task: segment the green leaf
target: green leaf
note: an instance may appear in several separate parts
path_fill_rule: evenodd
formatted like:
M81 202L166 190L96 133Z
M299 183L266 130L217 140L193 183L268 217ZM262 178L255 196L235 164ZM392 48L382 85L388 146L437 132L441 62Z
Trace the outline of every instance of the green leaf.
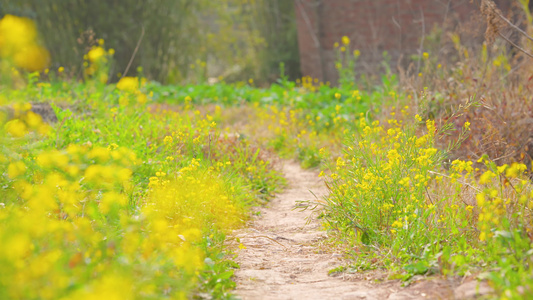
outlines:
M219 280L226 280L232 277L234 273L233 270L229 270L231 271L227 271L218 275L217 278Z
M367 231L363 231L361 238L361 242L366 245L369 245L371 241L370 236Z
M428 272L429 268L429 264L425 261L419 261L419 262L405 266L404 269L405 270L409 273L415 275L422 275Z

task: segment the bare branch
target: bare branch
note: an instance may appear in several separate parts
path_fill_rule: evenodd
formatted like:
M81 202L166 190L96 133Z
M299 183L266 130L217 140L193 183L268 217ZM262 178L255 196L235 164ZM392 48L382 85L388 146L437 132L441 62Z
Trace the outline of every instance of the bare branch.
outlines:
M498 32L498 35L513 46L528 56L528 57L533 58L533 55L531 54L526 50L519 46L515 43L506 37L500 32Z
M129 62L124 72L121 77L121 78L125 77L130 68L133 61L139 48L145 33L144 25L143 27L142 25L142 30L141 35L133 52Z
M533 41L533 37L529 36L526 32L519 27L514 24L509 20L502 15L498 10L493 10L494 13L501 19L514 29L516 30L524 36L531 41Z

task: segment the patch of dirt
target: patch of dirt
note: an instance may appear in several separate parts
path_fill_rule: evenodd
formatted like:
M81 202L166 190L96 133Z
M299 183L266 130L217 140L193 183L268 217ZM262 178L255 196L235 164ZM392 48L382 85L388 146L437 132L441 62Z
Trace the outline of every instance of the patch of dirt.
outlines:
M425 279L403 288L400 281L387 281L378 284L371 281L373 275L353 274L342 274L336 277L328 276L328 271L336 267L346 265L342 253L327 253L320 250L317 244L326 237L326 233L320 230L320 225L316 218L306 219L312 212L295 209L298 201L314 199L313 194L320 198L326 195L327 191L323 183L315 172L301 169L297 162L284 162L283 171L288 181L289 187L269 203L267 207L258 208L259 216L253 220L248 228L233 232L234 247L238 253L237 261L242 267L235 272L235 279L237 284L236 295L243 299L455 299L469 299L485 295L491 291L486 284L473 281L461 284L460 280ZM240 243L247 248L238 249Z
M49 123L55 123L58 121L54 111L50 104L45 102L38 103L32 102L30 111L41 116L43 121ZM0 106L0 121L4 117L5 121L11 120L16 117L14 108L11 106ZM2 116L3 113L5 116Z

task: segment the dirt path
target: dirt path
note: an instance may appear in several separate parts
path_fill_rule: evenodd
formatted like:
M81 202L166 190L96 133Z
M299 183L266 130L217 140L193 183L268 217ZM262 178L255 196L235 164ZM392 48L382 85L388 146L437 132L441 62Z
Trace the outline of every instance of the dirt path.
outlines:
M302 170L296 162L284 162L283 171L289 183L288 188L269 203L268 207L259 208L260 215L252 221L249 228L235 232L234 237L239 239L245 249L239 249L237 261L242 267L234 273L237 284L236 294L243 299L399 299L461 299L470 298L482 290L468 283L461 285L456 280L452 282L445 280L423 281L408 288L402 288L399 282L391 281L380 284L374 284L359 274L336 277L328 276L328 271L343 264L341 254L320 252L316 246L324 238L326 233L320 230L319 222L314 218L308 223L306 219L311 213L294 210L298 200L313 200L313 193L319 198L327 194L326 188L315 172Z

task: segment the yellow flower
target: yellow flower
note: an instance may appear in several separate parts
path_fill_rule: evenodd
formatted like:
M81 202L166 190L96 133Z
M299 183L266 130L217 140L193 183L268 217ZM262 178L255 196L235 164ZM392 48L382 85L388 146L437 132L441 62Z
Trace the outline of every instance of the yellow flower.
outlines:
M505 164L501 166L499 166L495 169L497 169L497 174L503 174L503 172L509 167L507 166L509 165Z
M167 144L168 144L172 143L173 139L172 136L166 136L164 139L164 143Z
M11 56L22 49L26 47L34 44L37 37L37 31L34 23L29 19L6 14L0 21L0 56L5 58Z
M395 220L391 226L397 228L401 228L403 226L403 222L402 224L401 220L396 220L396 222Z
M9 164L8 169L8 174L9 178L13 179L19 176L24 174L26 172L26 168L25 164L21 161L19 161Z
M492 171L486 171L485 173L480 176L479 183L481 184L485 184L489 182L490 180L496 176Z
M147 102L148 99L147 95L139 91L137 93L137 103L141 104L141 105Z
M48 66L50 59L49 52L37 42L37 31L35 25L30 19L18 17L10 15L6 15L0 22L0 57L13 59L15 66L19 67L31 72L43 70Z
M527 166L523 164L513 163L510 168L509 167L506 171L506 176L510 178L514 178L517 177L525 171L527 170Z
M31 72L38 71L45 69L48 65L50 61L50 56L47 50L43 47L37 45L34 45L20 49L14 56L13 60L16 66L24 69Z
M427 120L426 123L426 127L430 136L432 136L434 135L436 131L435 122L434 120Z
M485 195L482 193L480 193L476 195L476 197L477 203L479 207L483 207L486 201Z
M404 185L402 186L408 187L410 182L410 178L408 177L406 177L402 179L397 183L400 185Z
M123 91L134 92L139 89L139 81L137 77L124 77L119 80L119 81L116 86L119 90Z
M99 61L106 55L106 51L101 47L93 47L88 53L88 58L90 62L94 63Z
M14 119L14 120L8 122L5 126L6 129L12 136L16 137L20 137L24 136L27 132L27 127L25 123L18 119Z
M342 42L344 45L348 45L350 44L350 40L347 36L343 36L342 38Z
M111 143L107 148L109 150L115 150L120 147L115 143Z

